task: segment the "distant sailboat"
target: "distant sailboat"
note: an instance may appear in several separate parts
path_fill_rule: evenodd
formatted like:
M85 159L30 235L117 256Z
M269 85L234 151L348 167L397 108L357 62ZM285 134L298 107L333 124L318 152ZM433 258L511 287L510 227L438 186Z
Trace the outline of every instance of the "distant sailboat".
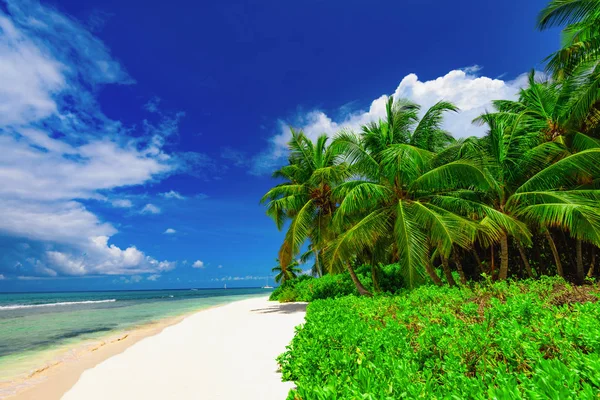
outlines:
M222 289L227 289L226 283L225 285L224 283L224 288Z
M269 286L268 281L268 276L266 279L266 285L261 288L266 289L273 289L273 287L271 286Z

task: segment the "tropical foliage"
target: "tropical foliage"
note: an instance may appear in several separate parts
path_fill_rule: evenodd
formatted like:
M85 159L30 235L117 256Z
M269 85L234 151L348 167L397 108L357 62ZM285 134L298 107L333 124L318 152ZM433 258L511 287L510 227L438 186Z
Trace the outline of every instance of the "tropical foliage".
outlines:
M396 264L407 287L415 287L424 282L455 285L454 272L461 283L487 275L500 280L510 277L536 277L556 274L580 283L595 274L596 253L600 240L600 0L553 0L539 16L539 27L563 26L563 48L549 58L548 67L554 78L531 72L528 83L515 100L494 101L494 109L473 121L486 127L487 135L457 140L442 128L444 115L460 111L456 106L443 100L427 110L405 99L389 97L385 118L364 125L359 132L343 131L329 139L324 135L313 141L302 132L292 130L288 163L273 175L285 181L269 191L262 200L278 227L288 229L278 256L282 272L306 248L315 261L314 270L318 276L347 272L361 295L368 295L379 290L376 265ZM356 274L355 268L361 265L372 265L370 289Z
M339 299L319 300L309 304L305 324L299 328L287 351L279 357L284 380L294 380L296 387L288 396L289 400L397 399L597 399L600 392L600 328L597 322L600 316L598 287L588 286L586 290L571 286L561 279L545 277L537 281L483 283L461 288L424 286L398 296L381 296L370 298L350 296Z
M277 272L274 280L278 283L283 284L288 281L294 279L298 277L298 275L302 273L302 270L299 266L299 261L295 260L288 264L286 268L282 268L282 267L279 263L279 259L276 259L277 265L272 268L272 272Z

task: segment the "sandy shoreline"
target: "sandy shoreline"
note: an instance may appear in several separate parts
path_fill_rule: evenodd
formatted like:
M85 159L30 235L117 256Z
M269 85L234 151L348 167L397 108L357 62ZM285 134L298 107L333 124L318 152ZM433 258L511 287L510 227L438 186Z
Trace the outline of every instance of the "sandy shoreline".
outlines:
M194 398L221 399L284 399L292 384L280 382L275 357L283 351L293 336L295 327L303 322L305 305L269 303L266 298L252 298L202 310L152 326L127 332L125 336L113 337L104 344L85 353L77 360L52 367L31 378L36 380L32 386L7 399L13 400L56 399L74 400L79 399L124 399L137 398L152 399L175 398L181 399Z
M0 399L15 400L58 400L71 387L75 384L84 371L121 352L130 346L145 338L158 334L167 327L179 323L187 317L210 308L219 307L218 305L177 316L166 318L156 322L129 329L101 338L80 343L68 352L68 357L59 352L56 358L48 363L39 366L40 368L10 382L0 382Z

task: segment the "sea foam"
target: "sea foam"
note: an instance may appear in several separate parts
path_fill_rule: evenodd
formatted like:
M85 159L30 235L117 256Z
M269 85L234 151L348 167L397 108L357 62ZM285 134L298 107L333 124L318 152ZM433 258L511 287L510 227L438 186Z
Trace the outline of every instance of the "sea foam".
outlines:
M62 302L51 303L33 304L15 304L3 306L0 306L0 310L12 310L29 308L46 307L63 306L83 304L91 304L104 303L115 302L117 299L106 299L108 300L86 301Z

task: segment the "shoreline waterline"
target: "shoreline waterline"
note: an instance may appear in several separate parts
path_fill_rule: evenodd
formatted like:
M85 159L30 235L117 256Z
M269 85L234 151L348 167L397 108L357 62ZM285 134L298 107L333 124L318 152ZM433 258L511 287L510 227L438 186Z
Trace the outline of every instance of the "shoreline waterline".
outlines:
M121 328L94 332L90 335L78 336L61 344L44 349L20 353L6 357L0 357L0 399L8 398L18 400L46 398L47 399L58 398L75 383L82 372L123 351L140 340L160 333L164 328L177 324L193 314L247 299L263 297L268 293L262 292L236 294L233 289L229 294L224 296L199 298L166 304L175 306L175 311L168 313ZM100 301L95 304L102 305L109 302ZM150 308L156 304L149 304Z

